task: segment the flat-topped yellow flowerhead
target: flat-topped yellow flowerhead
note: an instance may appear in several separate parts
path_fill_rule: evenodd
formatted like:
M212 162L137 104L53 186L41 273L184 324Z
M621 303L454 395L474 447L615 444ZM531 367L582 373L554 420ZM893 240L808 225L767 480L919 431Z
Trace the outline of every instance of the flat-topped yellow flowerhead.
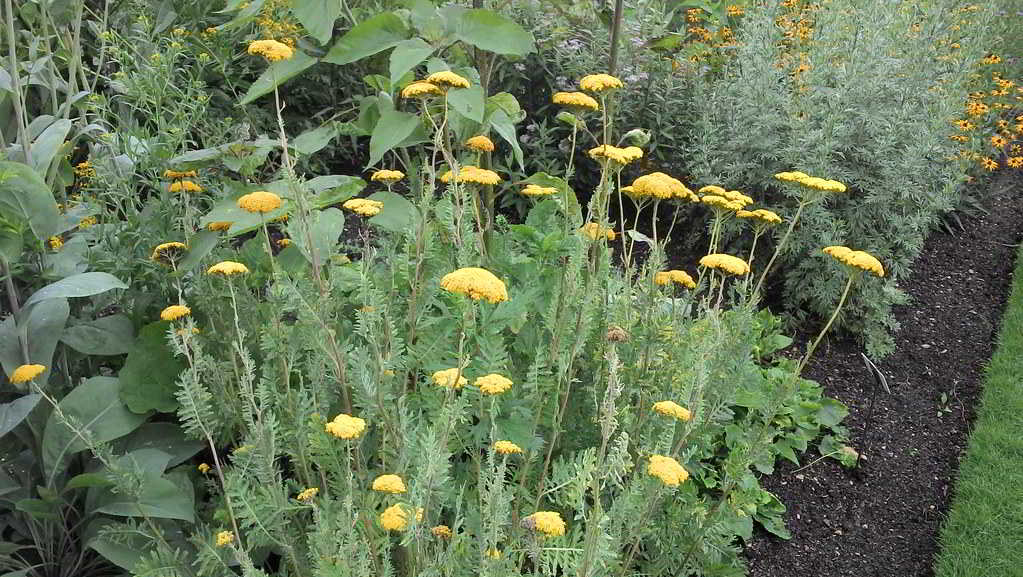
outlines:
M609 241L613 241L616 237L615 232L609 227L603 227L594 222L584 224L579 230L579 232L588 239L592 241L596 241L600 238L604 238Z
M234 540L234 536L233 532L229 531L222 531L216 534L216 547L224 547L231 544Z
M370 217L377 215L382 211L384 204L379 201L361 198L354 198L346 201L342 206L346 209L356 213L361 216Z
M253 55L261 55L269 62L274 62L291 59L294 55L294 49L286 44L272 39L258 40L249 43L247 50L248 54Z
M684 271L678 270L669 270L667 271L657 272L654 277L655 284L662 286L672 284L672 283L681 285L688 289L692 289L696 287L696 283L689 274Z
M479 377L474 381L474 385L483 393L487 395L498 395L504 393L512 387L513 382L508 378L496 373L492 373L487 375Z
M721 196L708 194L700 198L701 203L719 211L735 212L742 209L744 204L738 201L733 201Z
M744 207L753 203L754 202L752 198L738 191L733 190L731 191L726 191L721 195L728 200L731 201L740 203Z
M443 91L437 86L428 82L418 81L410 84L401 91L401 98L408 99L418 98L423 99L435 96L443 95Z
M507 290L505 284L491 272L481 268L473 267L466 267L447 274L441 280L440 287L449 292L465 295L474 300L485 300L491 303L496 303L508 300Z
M830 246L824 248L823 252L834 258L843 264L852 268L865 271L882 278L885 274L883 266L877 258L864 251L859 251L850 249L844 246Z
M574 112L599 111L599 104L594 98L582 92L558 92L553 95L553 103L572 109Z
M620 166L624 166L643 157L642 149L633 146L622 148L604 144L588 150L588 155L595 160L608 160L613 162Z
M251 213L267 213L277 209L281 206L281 199L277 194L267 191L257 191L244 195L238 199L237 204L238 207Z
M405 174L401 171L384 169L385 170L379 170L374 172L371 177L371 181L376 182L382 182L386 184L392 184L404 178Z
M227 231L231 227L233 223L228 221L216 221L208 224L207 229L211 231Z
M305 502L314 498L319 492L319 488L315 487L305 489L299 493L295 498L299 501Z
M757 209L752 211L744 210L740 210L735 213L738 218L754 220L767 225L772 225L781 223L782 221L781 217L772 211L765 209Z
M150 258L151 260L168 264L172 263L182 256L188 247L182 242L171 242L161 243L154 248Z
M468 182L483 185L496 185L502 181L498 173L488 169L483 169L473 165L465 165L458 168L458 173L457 182L462 183ZM439 177L442 183L450 183L453 177L453 172L448 170Z
M494 443L494 450L500 454L519 454L523 452L522 448L510 441L504 440L499 440Z
M406 493L406 487L401 477L394 474L379 475L373 482L372 487L373 491L395 494Z
M635 198L651 198L662 200L674 198L693 201L699 198L679 180L662 172L654 172L649 174L638 177L631 186L631 193L626 193Z
M39 376L46 371L46 366L39 364L25 364L16 368L10 376L10 381L14 384L21 384L31 381Z
M436 537L444 539L450 539L453 535L451 528L446 525L438 525L430 529L432 534Z
M466 385L468 381L458 367L448 369L437 371L432 375L431 380L438 386L449 388L459 389Z
M777 180L789 182L797 182L802 179L809 178L808 174L798 171L787 171L783 172L777 173L774 176Z
M533 529L548 536L563 536L566 531L566 526L564 521L558 512L544 511L538 511L524 518L524 522Z
M688 479L689 475L685 468L674 459L670 457L655 454L650 456L647 471L651 475L658 478L661 482L668 486L676 487L683 482Z
M186 316L190 315L191 311L189 307L182 305L171 305L161 311L161 319L167 321L173 321Z
M686 421L691 420L691 412L685 408L672 401L661 401L654 403L652 409L657 413L675 418L679 420Z
M596 93L600 93L617 89L622 88L623 84L621 80L611 75L610 74L595 74L584 76L580 81L580 86L584 91Z
M558 189L554 187L545 187L534 184L528 184L518 192L526 196L549 196L557 193Z
M726 190L720 186L716 185L706 185L697 190L701 194L711 194L721 196L725 196Z
M440 71L429 75L426 79L426 82L434 85L442 89L455 88L469 88L470 82L465 78L451 71Z
M203 190L201 186L190 180L177 180L169 185L169 192L175 193L182 192L200 192Z
M163 176L166 178L173 179L194 178L198 176L197 170L177 171L168 169L164 171Z
M394 504L386 509L379 517L380 525L386 530L400 532L406 529L409 521L410 513L408 506L401 504Z
M740 258L730 255L719 253L703 256L698 262L703 266L721 271L732 275L741 276L749 273L750 269L748 263Z
M360 437L364 432L366 428L366 423L363 419L342 413L338 415L331 421L325 424L325 431L336 437L343 439L354 439Z
M465 142L466 147L479 152L493 152L495 149L495 145L491 139L484 135L478 135L470 138Z
M218 274L224 276L231 276L237 274L244 274L249 272L249 270L244 264L233 261L222 261L212 266L207 270L207 274L213 275Z

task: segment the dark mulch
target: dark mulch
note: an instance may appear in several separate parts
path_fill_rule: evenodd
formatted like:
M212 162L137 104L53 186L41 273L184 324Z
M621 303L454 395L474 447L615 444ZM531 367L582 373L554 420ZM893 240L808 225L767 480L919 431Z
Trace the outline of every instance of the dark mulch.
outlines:
M807 377L822 383L826 394L848 404L852 445L863 453L863 467L848 471L829 458L802 469L787 463L761 482L787 505L786 522L793 535L787 542L760 531L745 550L752 577L795 576L932 577L939 527L950 505L960 458L965 448L986 364L991 356L1008 291L1018 242L1023 236L1023 205L1017 197L1020 183L1018 175L1007 174L995 182L984 203L988 213L964 220L966 230L953 236L943 231L932 233L909 278L899 283L913 300L895 312L901 325L895 352L878 364L892 390L877 394L872 418L867 423L868 407L876 385L860 359L861 346L847 339L824 345L808 368ZM806 464L817 456L813 451L803 458Z

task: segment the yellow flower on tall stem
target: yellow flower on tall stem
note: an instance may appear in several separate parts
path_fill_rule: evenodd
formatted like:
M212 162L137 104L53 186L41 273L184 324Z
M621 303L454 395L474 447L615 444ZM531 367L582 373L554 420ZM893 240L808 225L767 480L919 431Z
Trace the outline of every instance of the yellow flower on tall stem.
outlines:
M473 267L466 267L447 274L441 280L440 287L449 292L464 295L474 300L485 300L491 303L496 303L508 300L507 290L505 284L491 272L481 268Z
M294 49L286 44L271 39L253 41L248 45L247 52L251 55L261 55L269 62L276 62L291 59L294 55Z

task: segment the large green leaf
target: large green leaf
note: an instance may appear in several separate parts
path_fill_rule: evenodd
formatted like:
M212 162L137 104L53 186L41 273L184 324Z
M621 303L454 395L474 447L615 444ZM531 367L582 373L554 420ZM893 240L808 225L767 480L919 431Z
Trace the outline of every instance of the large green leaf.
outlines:
M0 217L10 220L24 230L22 223L26 223L38 240L46 240L56 232L60 224L60 215L50 189L40 175L27 165L19 163L0 161Z
M134 342L134 327L130 318L122 314L114 314L67 328L61 337L61 341L73 349L84 354L95 355L117 355L129 353Z
M20 424L38 403L42 396L36 393L23 396L11 402L0 404L0 438L1 438Z
M167 321L158 321L143 327L119 374L119 378L121 382L120 397L132 412L145 413L152 410L171 412L177 409L178 404L175 394L177 387L177 377L185 367L185 363L173 355L167 340L167 332L171 323Z
M420 124L419 116L390 108L386 108L381 111L381 116L374 129L370 141L370 158L367 166L373 166L382 159L383 155L397 146L410 136Z
M485 95L481 86L475 84L466 89L455 90L448 92L448 102L452 108L464 117L479 123L483 122L485 107Z
M124 406L119 395L121 386L117 378L94 377L85 381L74 389L60 401L59 406L64 414L79 428L88 432L88 437L95 443L107 442L130 433L146 420L146 416L133 413ZM86 443L53 411L50 416L44 431L42 447L44 469L50 478L63 469L66 458L72 454L87 448Z
M341 3L337 0L292 0L291 7L291 12L307 31L321 44L325 44L331 37L333 30L334 23L341 11Z
M390 56L389 71L391 84L395 86L402 77L429 57L433 52L433 47L420 38L413 38L401 42L396 45Z
M334 252L335 247L343 230L345 222L344 214L336 208L329 208L322 211L315 212L310 215L309 232L312 247L310 248L300 225L295 218L288 226L289 235L297 247L309 262L313 262L312 255L312 250L316 251L318 263L322 264L326 262Z
M33 168L40 174L46 174L54 158L60 149L72 127L72 121L65 119L59 119L46 128L34 141L31 147Z
M154 518L177 519L194 523L194 488L185 473L181 471L176 471L163 476L148 471L144 476L141 494L136 497L123 492L117 494L105 490L96 500L95 512L121 516L135 517L141 514Z
M519 144L514 123L507 113L502 109L497 109L489 116L489 122L492 128L507 142L511 145L515 159L522 170L525 170L523 153Z
M121 289L128 288L125 284L112 275L102 272L88 272L71 276L46 286L32 294L25 302L25 307L49 299L83 297L95 295L113 289Z
M402 20L395 14L391 12L385 12L372 17L358 24L341 37L325 56L324 61L341 65L351 63L393 47L409 37L409 32Z
M313 129L305 132L292 139L290 143L295 149L298 152L305 155L310 155L322 149L334 138L339 134L339 123L331 121Z
M535 41L533 35L524 29L516 22L504 16L486 9L469 9L462 12L457 23L456 35L458 39L482 49L499 54L522 56L535 51Z
M291 59L275 62L269 65L256 81L251 84L249 89L238 104L244 105L248 104L263 96L315 64L318 60L314 57L297 50Z
M189 272L199 264L203 258L207 256L219 242L220 237L220 233L216 231L212 231L204 228L191 237L188 242L188 252L182 260L177 264L176 271L176 275L183 275Z
M388 191L380 191L367 198L382 202L384 206L380 213L369 219L369 223L389 231L398 233L403 232L413 223L417 210L411 202L399 194Z
M157 449L171 456L166 467L173 467L192 457L206 446L202 441L187 438L182 428L177 423L163 422L151 422L143 425L137 430L131 434L115 441L114 448L117 453L127 453L141 449Z
M41 383L46 382L53 363L53 358L55 350L69 316L69 305L65 298L48 300L40 303L28 310L27 315L21 321L18 328L20 338L27 339L29 359L32 363L44 364L48 370L38 377L37 382Z

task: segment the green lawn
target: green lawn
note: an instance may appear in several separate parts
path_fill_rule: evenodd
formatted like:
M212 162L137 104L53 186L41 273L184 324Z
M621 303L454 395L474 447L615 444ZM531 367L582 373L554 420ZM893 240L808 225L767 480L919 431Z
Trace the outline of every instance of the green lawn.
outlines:
M998 346L987 372L985 387L967 454L962 463L954 503L940 535L941 548L936 565L936 577L996 577L1023 576L1023 258L1017 258L1012 291L1003 322Z

